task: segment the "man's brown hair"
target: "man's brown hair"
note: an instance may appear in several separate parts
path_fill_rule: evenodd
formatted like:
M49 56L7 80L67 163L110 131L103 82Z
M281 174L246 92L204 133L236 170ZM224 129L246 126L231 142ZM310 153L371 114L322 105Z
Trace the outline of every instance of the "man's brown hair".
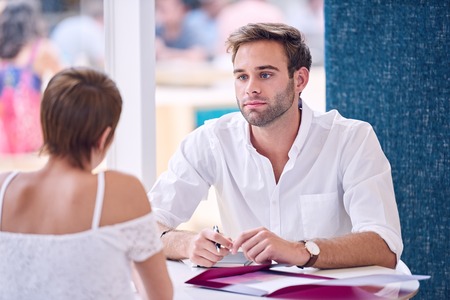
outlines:
M302 67L306 67L310 71L312 60L309 48L306 44L304 35L300 31L293 27L282 23L250 23L241 27L230 35L226 42L227 46L227 52L232 52L232 62L234 63L236 54L240 46L247 43L258 41L275 41L281 43L285 51L288 61L288 69L289 77L292 77L294 72Z

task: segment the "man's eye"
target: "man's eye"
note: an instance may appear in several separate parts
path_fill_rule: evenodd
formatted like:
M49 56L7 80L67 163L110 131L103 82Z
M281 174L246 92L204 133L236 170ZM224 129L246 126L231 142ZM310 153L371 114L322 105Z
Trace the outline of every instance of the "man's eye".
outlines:
M271 77L271 74L267 73L261 73L260 77L264 79L267 79Z
M236 78L239 80L245 80L249 77L246 75L241 75Z

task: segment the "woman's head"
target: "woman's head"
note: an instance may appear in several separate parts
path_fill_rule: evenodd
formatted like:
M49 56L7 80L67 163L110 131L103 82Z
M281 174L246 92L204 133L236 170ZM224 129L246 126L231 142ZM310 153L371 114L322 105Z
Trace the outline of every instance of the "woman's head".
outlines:
M111 142L120 117L122 106L122 99L119 91L114 82L105 74L95 70L86 68L70 68L57 73L50 81L43 95L41 106L41 120L44 142L42 151L50 155L67 159L76 167L84 169L91 159L91 152L99 147L98 141L109 126L111 130L104 145L109 146Z
M0 58L7 59L13 59L28 42L42 35L42 24L39 18L39 10L37 2L29 0L19 0L15 1L8 1L6 5L0 13Z
M304 67L310 70L312 60L309 48L306 44L303 34L295 28L281 23L251 23L241 27L236 31L230 35L227 41L227 51L231 51L233 64L237 52L242 44L263 40L279 42L283 47L288 61L288 68L289 76L292 77L295 71L303 67Z

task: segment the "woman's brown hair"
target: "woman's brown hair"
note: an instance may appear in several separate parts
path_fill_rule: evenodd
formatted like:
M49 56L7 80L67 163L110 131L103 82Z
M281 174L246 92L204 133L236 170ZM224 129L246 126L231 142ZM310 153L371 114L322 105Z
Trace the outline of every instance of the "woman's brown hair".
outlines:
M110 145L119 120L122 108L122 99L116 84L104 73L88 68L70 68L57 73L50 81L43 95L41 106L41 120L44 142L41 152L55 156L69 159L72 165L83 169L90 160L92 150L98 147L97 143L104 131L108 126L112 129L107 138L106 145Z

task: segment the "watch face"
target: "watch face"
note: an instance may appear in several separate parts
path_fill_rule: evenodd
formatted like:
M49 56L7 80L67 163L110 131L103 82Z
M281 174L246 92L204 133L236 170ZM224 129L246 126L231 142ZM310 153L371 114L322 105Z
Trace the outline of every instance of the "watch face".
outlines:
M309 252L313 255L319 255L320 251L320 249L317 244L311 241L307 241L305 244L305 246Z

